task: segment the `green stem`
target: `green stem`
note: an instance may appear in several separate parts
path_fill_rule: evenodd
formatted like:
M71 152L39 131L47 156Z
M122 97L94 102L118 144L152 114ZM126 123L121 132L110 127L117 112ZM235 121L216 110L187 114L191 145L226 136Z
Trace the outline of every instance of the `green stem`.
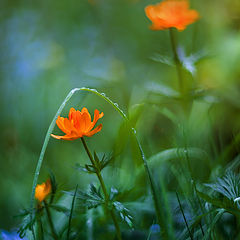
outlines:
M190 230L185 216L181 203L177 192L176 193L177 198L179 205L180 209L184 219L184 221L186 225L189 235L191 239L192 240L193 240L193 237Z
M51 214L49 210L47 202L44 200L44 202L43 200L44 204L47 214L48 220L52 234L53 238L56 240L58 240L58 237L55 230L52 220Z
M108 206L109 196L107 192L107 190L103 179L100 171L97 165L96 164L94 159L91 153L88 148L88 147L84 138L82 136L81 140L89 158L92 164L96 170L96 174L97 176L103 191L105 199L105 203L107 207ZM109 210L114 224L115 226L117 238L118 240L122 240L120 228L115 214L114 209L110 209L112 210Z
M173 28L170 28L169 30L171 42L171 44L174 56L174 60L176 65L178 77L179 83L179 89L181 94L183 94L184 88L183 90L184 85L183 87L183 81L181 67L182 69L181 63L178 56L177 52L177 48L176 39L174 35L174 31Z
M71 223L73 212L75 200L78 187L78 184L76 187L72 201L70 214L69 217L68 227L67 236L67 240L71 239L70 238Z
M136 141L138 145L139 150L141 154L141 156L143 160L143 164L149 180L151 192L152 194L154 205L156 211L157 219L158 224L162 227L163 227L163 224L161 220L161 214L159 200L157 196L157 192L155 183L153 179L148 165L146 160L145 155L140 144L136 137ZM165 232L162 233L166 240ZM135 134L134 131L133 129L133 134Z
M40 216L39 216L37 220L37 238L40 240L44 240L44 236L42 222Z

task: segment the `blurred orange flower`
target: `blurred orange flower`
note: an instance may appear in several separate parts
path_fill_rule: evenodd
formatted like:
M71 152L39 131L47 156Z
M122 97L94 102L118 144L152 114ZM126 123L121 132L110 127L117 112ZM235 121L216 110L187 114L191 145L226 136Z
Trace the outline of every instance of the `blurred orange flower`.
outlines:
M42 202L47 196L51 191L51 182L49 178L47 181L37 185L35 191L35 198L40 202Z
M94 118L92 122L91 120L91 116L88 111L87 108L83 107L81 111L71 108L69 112L69 117L65 118L58 116L58 118L56 121L57 126L67 135L62 136L58 136L51 134L51 136L57 139L72 140L74 140L80 138L84 136L88 136L89 137L100 131L102 128L102 124L101 124L94 129L93 129L98 120L103 117L103 113L100 114L97 108L94 112Z
M155 5L150 5L145 8L145 11L146 15L152 22L150 29L155 30L161 30L171 28L173 27L178 29L180 31L184 30L189 24L194 23L199 17L199 13L195 10L190 10L189 8L189 4L188 0L165 0Z

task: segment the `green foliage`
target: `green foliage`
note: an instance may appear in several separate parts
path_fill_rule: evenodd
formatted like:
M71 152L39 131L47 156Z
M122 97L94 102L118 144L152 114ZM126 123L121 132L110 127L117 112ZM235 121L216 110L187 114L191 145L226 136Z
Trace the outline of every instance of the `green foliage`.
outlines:
M37 216L35 214L32 218L31 215L31 211L27 210L24 210L22 214L21 212L20 215L17 215L22 218L21 225L18 230L19 237L22 238L25 236L27 231L31 231L33 227L33 226L36 221Z
M215 192L219 193L224 196L233 201L240 196L240 175L230 171L228 171L225 176L222 177L217 179L216 182L209 184L204 184L214 190Z
M122 220L127 223L130 228L133 228L133 224L132 220L133 220L131 215L130 215L129 211L126 207L125 208L123 204L117 201L115 201L112 203L114 207L119 214Z
M80 201L80 206L83 207L87 207L88 209L95 208L105 203L104 199L102 195L100 187L98 188L97 188L92 184L91 183L89 191L85 192L81 190L78 190L76 194L76 198ZM71 195L73 195L73 193L69 192L65 192Z

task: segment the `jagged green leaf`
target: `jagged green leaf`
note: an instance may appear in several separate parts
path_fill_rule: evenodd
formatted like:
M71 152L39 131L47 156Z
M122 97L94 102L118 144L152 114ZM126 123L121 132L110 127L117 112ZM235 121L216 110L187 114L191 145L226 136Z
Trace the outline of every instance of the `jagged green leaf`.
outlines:
M233 200L239 197L240 197L240 175L238 175L233 172L229 171L222 178L218 178L216 181L216 182L209 184L205 184L205 186L207 186L213 189L214 191L219 193L223 195L228 198L228 199Z
M133 228L133 224L132 219L133 219L131 215L130 216L130 211L121 203L118 201L114 201L113 204L114 207L119 214L122 220L126 222L130 228Z
M56 204L52 204L50 205L49 206L49 207L58 212L61 212L67 215L69 214L70 210L67 208L63 206Z
M175 65L173 60L172 57L171 57L164 55L156 53L150 58L154 61L159 62L160 62L167 65L172 66L174 66Z

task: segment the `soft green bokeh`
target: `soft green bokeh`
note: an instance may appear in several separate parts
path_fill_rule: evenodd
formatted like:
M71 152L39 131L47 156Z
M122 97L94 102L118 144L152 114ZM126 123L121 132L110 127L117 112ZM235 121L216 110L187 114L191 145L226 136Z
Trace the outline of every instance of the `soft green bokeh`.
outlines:
M133 116L140 103L144 105L137 116L136 127L139 139L148 158L161 151L172 148L190 147L202 149L206 154L206 159L191 161L193 174L197 181L206 182L210 180L239 153L239 144L233 145L240 128L240 83L240 5L239 1L215 0L191 1L191 7L199 11L201 18L182 32L177 33L179 44L184 50L187 56L201 52L205 56L195 65L196 69L193 77L187 70L184 74L189 89L204 94L194 100L187 117L183 113L180 103L170 95L178 92L178 81L175 67L164 64L153 60L154 56L163 56L172 57L172 53L168 31L152 31L147 27L151 24L144 14L144 6L158 1L134 0L93 0L71 1L43 0L32 3L25 1L9 1L5 0L1 2L0 17L0 79L1 113L0 192L0 228L10 230L18 225L20 219L14 218L22 207L28 209L34 172L47 129L58 107L71 89L77 87L91 87L103 92L121 107L127 115ZM147 196L146 186L148 185L144 176L138 175L139 167L133 160L129 137L122 131L123 136L119 139L119 129L123 121L113 108L101 99L88 93L77 93L66 106L63 113L65 117L70 107L81 108L85 105L92 114L96 108L104 112L103 131L86 140L92 150L109 153L126 144L120 155L116 157L114 164L105 170L103 174L109 187L113 182L115 187L131 191L125 200L129 202ZM87 189L89 183L95 181L95 177L79 172L74 167L76 163L82 164L88 162L80 141L67 142L50 139L39 180L44 181L48 176L48 168L54 173L59 185L59 199L62 195L61 190L70 191L78 184L80 189ZM157 180L160 174L172 204L176 204L175 189L181 189L187 193L180 173L176 176L168 169L172 167L158 164L155 168ZM146 232L153 222L147 211L132 213L136 218L137 226L142 226ZM170 159L170 165L179 164L180 159ZM222 155L228 145L231 148L223 158ZM54 132L61 133L56 127ZM183 185L179 187L181 180Z

